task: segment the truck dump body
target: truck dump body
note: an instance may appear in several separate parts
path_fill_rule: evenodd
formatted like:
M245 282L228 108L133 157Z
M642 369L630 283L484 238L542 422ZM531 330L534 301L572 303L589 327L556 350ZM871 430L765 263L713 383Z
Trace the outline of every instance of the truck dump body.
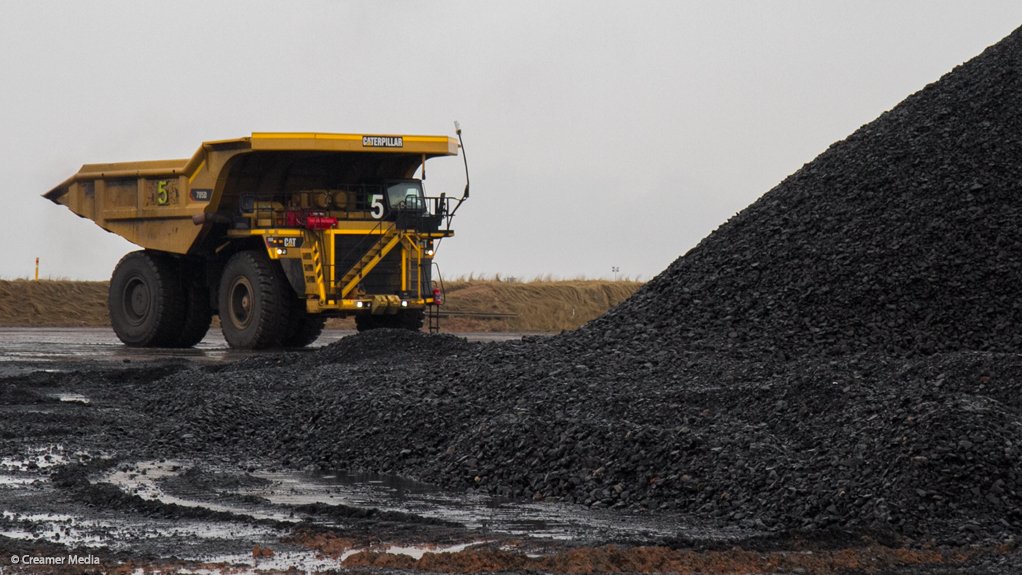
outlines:
M434 241L454 235L449 223L463 197L425 197L422 180L413 177L430 157L457 155L461 141L445 136L377 135L304 133L254 133L249 137L203 143L190 159L88 165L43 196L145 249L122 258L111 280L110 313L115 332L129 345L186 347L194 344L206 333L213 314L219 314L227 342L236 347L301 346L319 335L325 315L354 315L360 330L381 327L421 328L426 308L434 311L441 301L432 284Z
M212 247L205 240L212 228L212 220L200 225L193 223L194 216L237 210L240 196L245 192L266 196L277 195L303 187L307 189L330 189L331 185L355 183L364 179L409 178L427 158L458 154L458 141L446 136L391 136L309 133L254 133L249 137L203 143L191 159L83 165L77 173L43 195L52 201L141 247L176 254L197 253Z

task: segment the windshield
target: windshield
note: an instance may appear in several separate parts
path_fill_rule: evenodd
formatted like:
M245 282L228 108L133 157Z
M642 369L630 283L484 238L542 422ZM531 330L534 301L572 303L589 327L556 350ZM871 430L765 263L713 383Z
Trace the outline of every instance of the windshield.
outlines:
M388 185L387 190L388 199L391 209L417 211L422 211L424 207L423 193L420 181L407 181Z

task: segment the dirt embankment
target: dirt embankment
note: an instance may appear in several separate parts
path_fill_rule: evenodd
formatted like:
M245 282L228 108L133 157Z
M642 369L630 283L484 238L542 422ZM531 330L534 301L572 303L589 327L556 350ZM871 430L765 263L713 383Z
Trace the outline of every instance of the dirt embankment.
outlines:
M575 328L595 318L626 299L642 285L637 281L580 280L515 282L492 280L456 280L446 283L446 302L443 310L452 314L441 321L444 331L467 332L491 331L536 332L554 332ZM108 282L0 280L0 327L99 327L109 325L106 302ZM336 319L329 322L329 327L355 329L352 319Z
M0 280L0 327L84 327L109 325L107 310L107 282L63 281Z
M446 283L446 304L443 309L453 315L442 324L454 331L554 332L575 328L598 317L631 296L643 284L632 281L579 280L516 282L493 280L457 280Z

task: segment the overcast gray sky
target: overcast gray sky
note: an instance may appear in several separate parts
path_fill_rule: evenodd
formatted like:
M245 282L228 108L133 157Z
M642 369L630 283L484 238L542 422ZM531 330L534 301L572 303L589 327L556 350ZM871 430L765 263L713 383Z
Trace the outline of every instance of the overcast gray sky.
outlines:
M1022 25L1022 3L1016 0L728 1L394 1L390 2L45 1L0 0L0 188L5 249L0 252L0 278L31 277L35 256L42 258L42 276L106 280L119 257L136 247L39 196L87 163L190 157L201 141L246 136L254 131L453 134L453 120L463 123L474 194L455 219L456 238L445 241L438 255L445 276L499 273L503 276L611 277L615 265L627 276L650 279L724 221L833 143ZM458 193L463 185L461 159L434 159L427 172L427 194Z

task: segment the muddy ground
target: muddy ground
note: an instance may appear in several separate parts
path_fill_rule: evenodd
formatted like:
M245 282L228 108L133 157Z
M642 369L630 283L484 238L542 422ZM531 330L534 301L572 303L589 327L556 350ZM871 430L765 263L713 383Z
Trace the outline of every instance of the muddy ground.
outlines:
M27 357L8 354L0 370L0 573L159 572L232 573L262 572L470 572L887 573L1015 573L1022 569L1022 556L1011 537L958 545L921 538L907 539L880 532L825 530L795 532L764 529L748 522L715 521L699 515L639 509L607 509L564 502L488 496L480 492L444 490L402 477L361 474L348 469L297 468L282 463L282 457L261 458L258 444L218 451L215 445L191 452L179 448L180 437L161 441L159 417L139 409L153 381L175 381L221 369L238 358L216 355L214 348L197 357L125 356L100 353ZM240 359L253 365L293 362L302 355L269 353ZM334 365L339 379L364 367L358 359ZM424 361L423 355L404 358L411 363Z

